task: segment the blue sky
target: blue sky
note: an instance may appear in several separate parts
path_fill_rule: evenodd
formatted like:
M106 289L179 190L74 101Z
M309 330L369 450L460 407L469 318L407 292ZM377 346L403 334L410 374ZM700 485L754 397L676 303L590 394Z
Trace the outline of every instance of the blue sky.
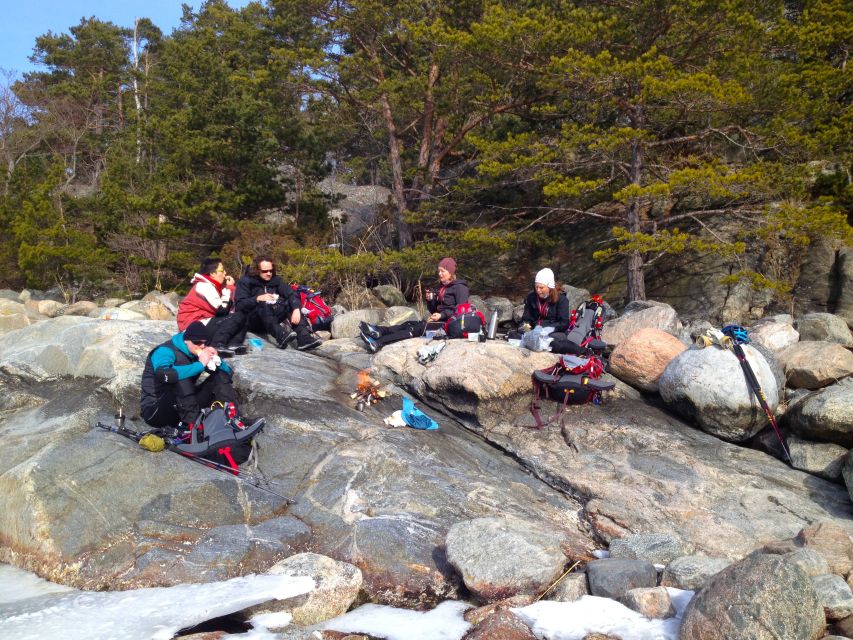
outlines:
M36 69L28 60L32 52L36 37L50 31L57 33L68 33L70 27L79 23L81 17L94 16L101 20L112 22L119 26L132 27L135 17L148 17L167 35L180 23L182 0L0 0L0 68L20 73ZM249 0L227 0L231 7L243 7ZM186 4L198 9L202 0L186 0Z

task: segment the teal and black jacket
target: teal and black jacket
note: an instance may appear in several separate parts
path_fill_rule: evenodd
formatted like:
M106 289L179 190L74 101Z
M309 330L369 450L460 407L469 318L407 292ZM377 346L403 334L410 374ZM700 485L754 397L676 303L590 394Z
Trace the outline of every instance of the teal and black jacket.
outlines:
M169 387L182 380L197 379L205 370L204 366L195 355L190 353L184 341L184 332L175 335L168 341L156 347L148 354L142 376L141 391L141 404L143 408L156 405L164 393L169 391ZM226 362L222 362L219 368L231 377L233 371Z

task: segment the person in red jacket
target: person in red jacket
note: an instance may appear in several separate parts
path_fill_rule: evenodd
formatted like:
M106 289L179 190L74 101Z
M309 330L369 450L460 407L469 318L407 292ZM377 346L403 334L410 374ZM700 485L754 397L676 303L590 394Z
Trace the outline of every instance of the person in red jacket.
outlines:
M235 285L233 278L227 274L222 261L217 257L210 257L203 261L199 270L191 280L192 287L187 295L179 304L177 316L178 329L183 332L193 321L201 321L211 330L211 346L221 351L244 352L243 342L247 328L247 320L245 314L234 310L233 305Z

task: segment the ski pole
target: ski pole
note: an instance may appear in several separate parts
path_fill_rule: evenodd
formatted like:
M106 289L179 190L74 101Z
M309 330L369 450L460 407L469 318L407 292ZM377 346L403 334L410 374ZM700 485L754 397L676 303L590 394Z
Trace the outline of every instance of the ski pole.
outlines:
M773 414L767 401L765 393L763 391L740 343L735 342L732 348L735 354L738 359L748 384L758 400L760 405L772 427L776 436L780 443L786 459L793 467L793 462L791 458L790 453Z
M296 503L294 499L281 494L261 485L261 481L275 484L279 484L239 470L235 470L228 466L176 448L172 439L164 439L167 444L167 449L183 457L213 469L227 473L260 490L271 494L290 504ZM121 435L138 443L145 434L123 427L97 422L97 426L107 431Z

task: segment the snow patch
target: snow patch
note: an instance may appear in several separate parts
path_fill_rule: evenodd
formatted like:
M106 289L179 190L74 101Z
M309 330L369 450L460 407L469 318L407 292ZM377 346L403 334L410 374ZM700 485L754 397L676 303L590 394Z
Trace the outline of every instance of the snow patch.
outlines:
M152 640L169 640L181 629L191 627L213 618L227 615L264 602L289 598L309 592L316 587L314 580L308 577L294 577L271 575L252 575L219 582L113 592L91 592L72 590L49 583L27 573L10 567L0 567L0 583L7 585L0 589L0 638L14 638L18 640L125 640L129 638ZM264 632L261 628L253 638L261 640ZM24 581L26 588L18 589L18 580Z
M412 611L381 605L370 604L364 605L350 612L321 624L316 628L353 633L364 633L389 640L459 640L471 626L463 617L463 613L471 607L467 603L455 601L445 601L429 612Z

